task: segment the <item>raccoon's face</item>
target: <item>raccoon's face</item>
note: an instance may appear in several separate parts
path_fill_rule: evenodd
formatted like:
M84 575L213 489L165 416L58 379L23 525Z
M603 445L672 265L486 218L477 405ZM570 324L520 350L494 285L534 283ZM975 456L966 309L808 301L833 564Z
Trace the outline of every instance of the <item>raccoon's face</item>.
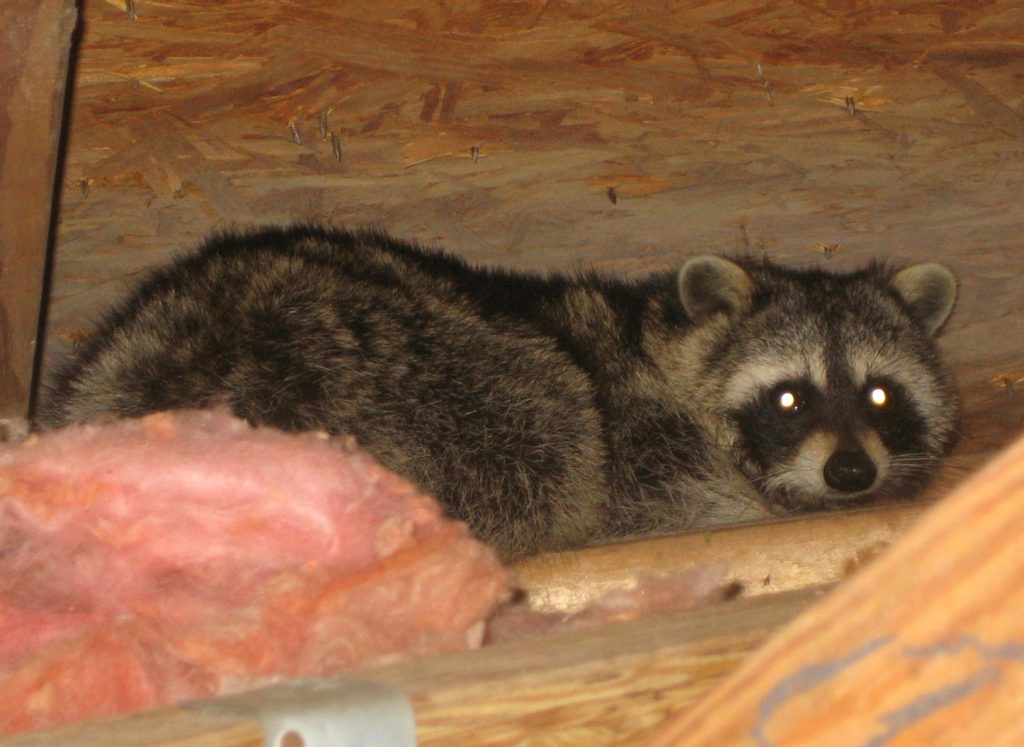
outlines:
M937 459L952 446L958 407L949 376L940 363L931 337L949 314L955 295L955 279L939 265L918 265L895 274L879 266L847 275L785 269L764 263L734 263L716 258L699 258L688 263L679 277L682 297L689 314L698 321L715 317L721 330L704 363L709 384L701 394L710 401L721 433L741 468L771 506L786 511L845 504L915 490L927 480Z

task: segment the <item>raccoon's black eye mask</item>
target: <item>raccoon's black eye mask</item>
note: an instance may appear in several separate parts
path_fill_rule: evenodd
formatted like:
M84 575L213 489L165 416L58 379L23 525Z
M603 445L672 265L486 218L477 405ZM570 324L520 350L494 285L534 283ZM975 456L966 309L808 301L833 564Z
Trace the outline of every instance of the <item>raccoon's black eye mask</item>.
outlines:
M812 382L802 381L783 381L768 389L756 401L756 407L783 421L801 418L805 420L820 408L821 400L824 396ZM906 418L913 408L902 392L902 386L888 379L874 379L867 382L858 396L858 407L870 423L899 414Z
M763 390L754 400L731 411L728 415L735 423L756 462L759 456L764 458L763 468L769 463L789 455L799 444L811 429L815 421L815 416L820 410L822 394L810 380L794 380L781 382Z
M921 415L903 386L889 378L869 379L862 392L862 410L867 424L876 431L888 450L893 453L909 453L923 450L924 446L921 439L926 430L926 425Z

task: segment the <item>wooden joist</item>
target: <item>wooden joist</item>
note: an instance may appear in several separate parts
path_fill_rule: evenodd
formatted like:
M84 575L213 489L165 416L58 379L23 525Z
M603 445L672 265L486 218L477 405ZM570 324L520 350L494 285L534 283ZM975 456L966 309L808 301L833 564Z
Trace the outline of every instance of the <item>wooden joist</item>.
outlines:
M0 10L0 29L4 30L0 46L0 418L24 417L28 414L47 246L50 231L52 199L72 33L77 16L75 0L5 0Z
M644 576L678 573L713 563L725 563L725 580L739 596L755 596L837 583L876 556L924 514L930 504L915 504L806 516L783 521L689 533L591 548L580 551L543 554L518 562L514 568L519 586L525 591L531 607L537 611L574 613L608 592L633 589Z

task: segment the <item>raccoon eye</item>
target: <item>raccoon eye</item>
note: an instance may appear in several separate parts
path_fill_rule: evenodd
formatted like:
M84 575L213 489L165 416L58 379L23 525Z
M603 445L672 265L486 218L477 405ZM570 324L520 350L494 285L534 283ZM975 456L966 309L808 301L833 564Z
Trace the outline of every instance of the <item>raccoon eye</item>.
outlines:
M801 409L802 405L801 399L795 391L788 389L782 389L776 392L775 403L779 411L786 413L796 413Z
M867 389L867 399L869 404L876 410L882 410L888 407L891 403L892 397L888 390L881 386L874 386Z
M784 381L777 384L771 389L766 392L760 406L778 416L785 418L793 417L798 415L803 416L812 411L816 399L815 391L811 385L801 381Z

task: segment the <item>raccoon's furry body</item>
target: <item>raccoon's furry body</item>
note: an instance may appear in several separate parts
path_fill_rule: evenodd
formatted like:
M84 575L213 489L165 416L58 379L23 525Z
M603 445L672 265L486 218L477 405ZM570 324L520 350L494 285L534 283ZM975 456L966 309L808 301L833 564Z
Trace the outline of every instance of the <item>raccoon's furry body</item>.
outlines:
M930 336L948 315L955 290L950 273L935 265L918 265L898 274L879 266L849 275L789 270L758 261L698 257L674 272L631 283L594 274L548 277L472 268L456 258L372 233L297 227L221 236L152 276L105 323L57 378L41 420L49 428L101 414L132 416L156 410L224 404L253 423L352 435L385 464L438 496L446 509L507 557L631 534L737 521L917 487L953 440L956 404L948 376L939 364Z

